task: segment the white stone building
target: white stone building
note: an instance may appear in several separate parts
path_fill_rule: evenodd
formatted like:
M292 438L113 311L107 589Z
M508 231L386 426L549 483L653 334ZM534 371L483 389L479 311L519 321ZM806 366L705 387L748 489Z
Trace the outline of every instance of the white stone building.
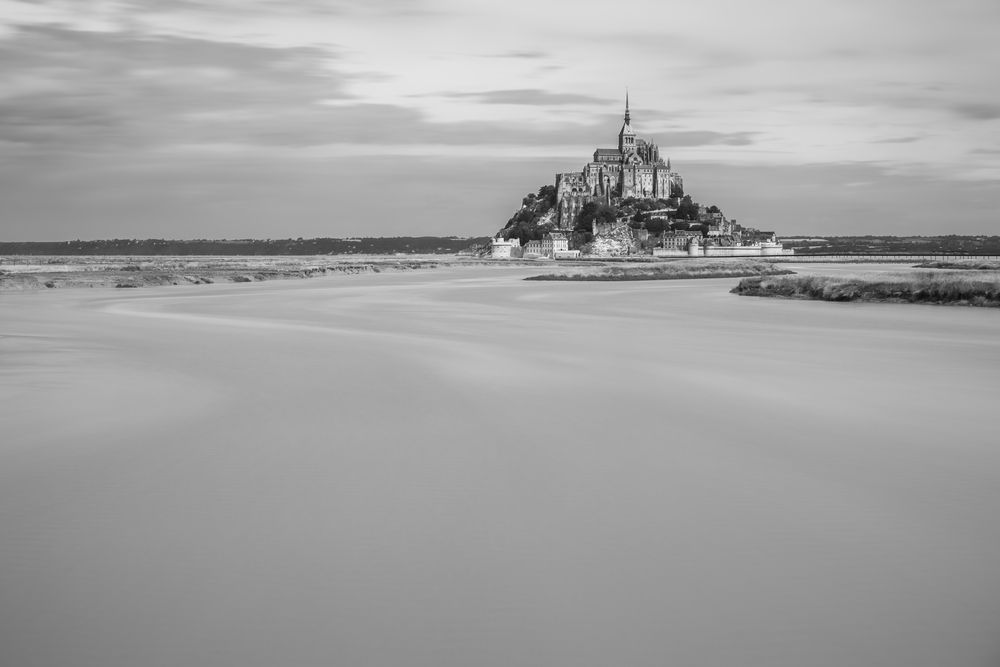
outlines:
M508 259L521 257L522 250L519 238L512 238L508 240L504 240L500 235L491 241L491 258L496 259Z
M525 257L534 256L536 257L543 256L543 242L539 240L529 240L524 246L523 254Z

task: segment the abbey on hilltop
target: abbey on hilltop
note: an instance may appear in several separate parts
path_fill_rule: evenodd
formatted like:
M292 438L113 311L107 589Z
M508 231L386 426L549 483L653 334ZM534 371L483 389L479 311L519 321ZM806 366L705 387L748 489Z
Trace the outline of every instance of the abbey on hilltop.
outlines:
M556 174L556 206L558 227L564 229L571 228L583 205L591 201L610 203L612 198L665 199L683 194L683 181L678 173L671 170L669 158L664 163L658 145L638 138L632 128L628 97L626 92L624 122L618 135L618 148L598 148L594 151L593 158L581 171Z
M492 258L513 258L544 257L553 259L647 255L655 257L747 257L792 254L785 250L773 231L765 231L737 224L736 220L727 218L717 205L703 206L686 194L681 176L672 170L669 159L663 160L658 145L638 138L632 128L628 97L626 92L624 122L618 134L618 148L598 148L580 172L556 173L555 185L544 185L523 198L521 204L490 244L489 253Z

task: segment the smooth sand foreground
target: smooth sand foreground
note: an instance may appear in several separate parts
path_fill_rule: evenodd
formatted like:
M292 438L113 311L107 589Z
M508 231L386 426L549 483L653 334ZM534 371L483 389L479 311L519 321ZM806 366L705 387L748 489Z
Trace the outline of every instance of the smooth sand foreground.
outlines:
M1000 475L996 412L1000 374L1000 312L984 309L786 301L729 295L737 279L602 284L523 282L532 269L484 267L229 286L0 294L0 664L19 667L336 666L888 666L995 666L1000 658Z

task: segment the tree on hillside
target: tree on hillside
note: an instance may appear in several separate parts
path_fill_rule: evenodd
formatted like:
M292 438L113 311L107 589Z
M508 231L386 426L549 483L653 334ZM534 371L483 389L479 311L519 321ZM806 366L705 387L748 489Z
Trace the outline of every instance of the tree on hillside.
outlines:
M535 212L532 207L525 206L514 215L513 220L515 223L528 222L532 222L537 217Z
M553 230L553 225L539 225L532 221L520 221L508 226L504 229L502 234L504 239L518 238L522 246L531 240L539 240L543 238L545 234Z
M537 195L538 200L542 202L545 206L546 210L553 208L556 205L557 193L556 189L554 185L544 185L539 188Z
M690 195L685 195L678 205L675 218L681 220L688 220L690 221L697 220L698 216L698 204L692 201Z
M653 235L660 235L667 227L667 221L661 218L651 218L645 221L645 228Z
M618 209L613 206L607 204L591 201L582 206L573 229L579 231L590 231L592 227L593 222L614 222L617 218L619 214Z
M530 192L522 198L521 206L510 218L500 232L505 239L518 238L523 245L527 241L541 239L545 234L553 230L554 226L550 223L544 224L538 224L554 207L556 199L556 191L555 186L547 185L539 188L538 193Z

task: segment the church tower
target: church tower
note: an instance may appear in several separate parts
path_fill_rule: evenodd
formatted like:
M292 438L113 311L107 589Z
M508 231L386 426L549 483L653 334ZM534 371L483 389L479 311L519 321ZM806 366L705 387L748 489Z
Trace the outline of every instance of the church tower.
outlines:
M624 119L624 123L620 131L618 138L618 146L619 152L623 155L634 152L636 148L636 136L630 125L630 117L628 93L626 90L626 103Z

